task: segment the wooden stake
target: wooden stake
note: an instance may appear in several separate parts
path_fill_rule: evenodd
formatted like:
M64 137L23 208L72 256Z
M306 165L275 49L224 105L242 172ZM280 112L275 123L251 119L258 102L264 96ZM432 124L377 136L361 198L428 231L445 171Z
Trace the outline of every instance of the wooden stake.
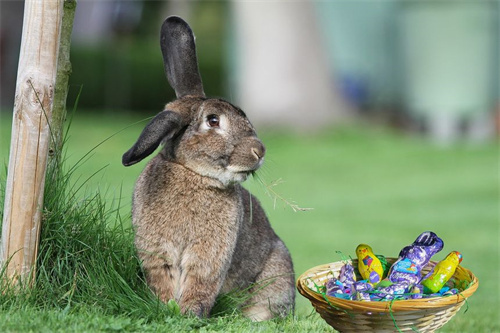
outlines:
M8 173L7 178L0 255L1 264L6 266L7 277L15 283L20 279L30 281L33 275L38 243L42 212L44 182L47 158L50 141L49 123L51 118L57 69L57 64L64 0L25 0L25 7L21 47L17 79Z
M60 38L57 68L56 84L54 92L54 98L51 121L52 139L49 151L49 156L55 164L60 162L61 152L63 141L63 124L66 118L66 104L69 86L69 79L72 69L70 58L71 35L73 28L74 17L77 5L76 0L64 0L64 8Z

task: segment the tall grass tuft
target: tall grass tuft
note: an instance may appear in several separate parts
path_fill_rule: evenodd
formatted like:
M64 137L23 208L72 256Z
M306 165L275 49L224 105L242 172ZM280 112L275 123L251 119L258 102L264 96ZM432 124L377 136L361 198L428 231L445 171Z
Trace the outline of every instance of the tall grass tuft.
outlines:
M93 193L85 189L83 184L77 185L72 179L77 166L64 170L64 159L53 159L54 163L48 163L47 169L39 248L34 282L31 288L12 289L5 283L1 285L0 306L6 308L32 306L39 309L58 309L67 312L78 311L89 306L103 314L122 315L138 317L148 321L170 315L170 311L151 292L147 286L133 244L133 232L131 227L125 227L119 211L120 202L105 202L103 193L98 189ZM0 206L3 207L3 185Z

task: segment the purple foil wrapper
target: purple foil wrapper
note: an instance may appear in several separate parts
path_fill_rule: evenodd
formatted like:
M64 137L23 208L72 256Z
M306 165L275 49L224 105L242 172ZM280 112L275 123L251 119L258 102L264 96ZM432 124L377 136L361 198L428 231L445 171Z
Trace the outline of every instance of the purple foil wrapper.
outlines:
M402 294L408 293L408 288L409 290L410 284L407 282L402 282L396 283L390 286L382 288L376 289L376 293L372 296L376 299L380 299L391 300L395 298L408 298L410 297Z
M416 284L420 282L422 278L420 273L422 269L430 261L431 257L442 249L444 245L443 241L434 233L429 231L421 234L417 238L412 244L403 248L400 252L398 260L391 267L388 277L391 282L397 283L406 282L410 284Z
M354 268L353 267L350 263L346 263L341 269L339 275L339 280L343 283L347 285L351 285L354 284L355 280Z
M363 281L358 281L354 283L354 289L359 292L369 291L373 290L373 286L365 280L361 280Z
M351 298L352 300L363 301L371 301L370 294L365 292L356 292Z
M336 296L333 294L339 294L343 293L344 287L343 289L343 284L335 278L330 278L325 285L326 289L326 294L330 296Z
M363 281L358 281L354 283L354 291L352 297L353 300L365 301L369 301L371 300L369 292L373 290L373 286L365 280L361 280Z

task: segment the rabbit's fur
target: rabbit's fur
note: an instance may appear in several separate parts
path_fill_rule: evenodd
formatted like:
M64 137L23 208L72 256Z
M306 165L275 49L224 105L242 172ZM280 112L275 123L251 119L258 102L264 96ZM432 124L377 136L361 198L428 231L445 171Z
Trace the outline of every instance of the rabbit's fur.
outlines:
M177 17L168 17L162 25L161 42L166 75L178 98L166 106L145 128L132 148L123 155L123 164L127 166L136 163L152 153L163 142L162 151L149 162L137 181L133 197L133 222L136 234L135 242L149 285L162 301L176 299L183 313L193 313L198 316L208 316L218 295L237 289L248 289L249 299L243 306L243 313L254 320L265 320L277 316L284 316L293 311L295 294L293 264L287 248L273 230L257 199L239 184L261 166L266 150L243 111L224 100L205 98L197 63L193 33L187 23Z

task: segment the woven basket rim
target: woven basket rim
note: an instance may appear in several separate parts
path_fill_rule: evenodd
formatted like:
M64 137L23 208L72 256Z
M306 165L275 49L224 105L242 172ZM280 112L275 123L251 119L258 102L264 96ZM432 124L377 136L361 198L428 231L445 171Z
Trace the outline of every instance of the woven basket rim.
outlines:
M340 298L323 295L314 291L307 286L307 281L316 277L325 275L344 265L345 261L338 261L327 264L316 266L309 269L299 276L296 284L298 291L312 302L318 302L333 306L343 310L357 312L389 312L412 311L427 309L431 310L440 308L453 306L463 302L477 290L479 282L476 276L469 270L459 265L454 275L460 274L466 277L470 285L458 294L444 297L436 297L420 299L382 301L364 301L348 300ZM357 267L357 259L347 260L355 267ZM397 258L387 257L388 262L397 260ZM430 261L429 265L435 265L437 261Z

